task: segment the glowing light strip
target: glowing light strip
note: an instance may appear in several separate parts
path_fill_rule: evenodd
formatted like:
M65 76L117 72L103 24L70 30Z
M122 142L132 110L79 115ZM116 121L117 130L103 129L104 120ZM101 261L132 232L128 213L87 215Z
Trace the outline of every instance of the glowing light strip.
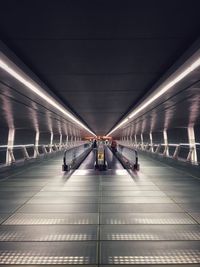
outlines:
M119 128L123 125L128 121L128 118L125 119L117 126L111 131L106 135L106 137L110 135Z
M172 88L173 86L179 82L189 74L193 71L200 66L200 58L199 58L196 60L188 67L170 82L168 83L163 87L162 86L158 93L152 93L152 95L150 95L148 100L144 100L143 104L142 104L131 113L123 122L118 125L111 131L107 134L107 136L114 132L130 119L137 115L139 112L143 110L157 99ZM156 91L158 91L159 87L158 88Z
M34 84L30 82L26 79L20 74L7 64L4 60L0 59L0 68L1 68L28 88L40 97L51 105L58 110L68 117L74 122L89 132L93 135L96 136L95 134L82 123L71 114L55 100L46 93L42 91L40 87L35 86Z
M166 92L170 89L176 84L184 78L190 73L196 69L196 68L200 66L200 58L197 60L184 71L174 79L165 86L158 91L160 92L158 92L153 96L145 103L142 105L129 115L129 119L130 119L140 112L140 111L144 109L157 99Z

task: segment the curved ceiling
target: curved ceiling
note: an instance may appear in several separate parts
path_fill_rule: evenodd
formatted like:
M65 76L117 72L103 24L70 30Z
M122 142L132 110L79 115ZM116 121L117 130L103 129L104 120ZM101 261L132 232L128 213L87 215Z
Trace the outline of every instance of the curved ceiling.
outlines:
M200 1L196 0L185 1L181 0L171 1L149 0L131 1L82 1L54 0L42 1L36 0L32 1L7 0L1 1L0 20L0 31L3 41L53 92L95 132L99 135L106 134L133 106L137 104L152 87L162 76L190 46L199 37L200 24L199 15Z

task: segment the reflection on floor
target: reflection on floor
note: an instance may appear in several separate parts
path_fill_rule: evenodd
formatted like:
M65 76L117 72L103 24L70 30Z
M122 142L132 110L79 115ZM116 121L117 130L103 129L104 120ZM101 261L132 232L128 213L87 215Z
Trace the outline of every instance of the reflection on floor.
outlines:
M90 166L92 153L77 171L68 179L61 173L61 158L56 158L46 161L42 164L30 167L7 178L5 177L0 182L0 264L37 265L47 264L52 265L62 264L69 265L73 264L94 266L101 265L133 265L138 264L145 266L150 265L163 266L167 264L189 266L200 263L200 180L173 168L144 157L140 158L141 170L133 179L117 162L117 170L111 169L105 172L84 169L83 166ZM110 168L115 159L110 158Z

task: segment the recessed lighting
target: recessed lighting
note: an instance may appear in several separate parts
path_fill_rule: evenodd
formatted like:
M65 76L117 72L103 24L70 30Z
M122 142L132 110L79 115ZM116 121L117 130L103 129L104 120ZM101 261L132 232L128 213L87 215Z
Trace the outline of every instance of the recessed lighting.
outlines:
M77 119L70 113L60 104L47 93L39 86L28 77L25 73L21 74L23 72L20 70L21 73L17 72L19 71L14 69L14 68L18 69L18 67L12 63L13 66L10 66L10 64L6 62L2 59L0 57L0 67L9 74L24 85L30 90L36 94L52 106L58 110L73 121L74 122L89 132L93 135L96 136L95 134L82 123ZM9 62L8 58L7 61Z
M118 125L110 132L106 135L108 136L109 135L118 129L125 123L129 120L127 119L131 119L148 106L161 96L168 91L175 85L192 72L200 66L200 58L196 59L198 60L192 61L194 62L187 67L179 74L164 86L160 86L155 90L157 91L153 93L146 99L148 100L144 100L142 104L140 105L135 109L132 112L128 117L128 118L123 121Z
M132 112L129 116L130 120L132 118L142 110L144 109L157 99L162 95L168 91L176 84L184 78L198 67L200 66L200 59L199 57L196 61L187 68L180 74L178 76L168 83L163 87L160 88L159 92L158 92L151 96L149 100L145 101L146 102Z
M127 118L125 119L118 125L110 132L105 136L107 136L111 135L111 134L123 125L127 122L128 122L129 119Z

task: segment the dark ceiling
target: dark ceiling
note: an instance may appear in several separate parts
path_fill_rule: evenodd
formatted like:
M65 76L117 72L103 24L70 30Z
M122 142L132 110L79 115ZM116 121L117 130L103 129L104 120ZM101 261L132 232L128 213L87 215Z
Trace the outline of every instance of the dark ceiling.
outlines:
M156 101L150 105L150 106L143 110L138 117L132 120L118 131L114 132L114 136L118 139L120 135L124 135L132 136L135 134L139 135L142 133L148 134L154 132L163 132L164 129L168 131L168 130L178 128L184 128L187 130L188 126L200 125L200 78L200 68L192 73L186 81L182 81L172 89L174 90L163 95ZM198 138L198 135L195 137Z
M164 1L158 0L106 1L64 0L36 0L32 1L12 0L5 0L1 2L0 17L0 28L2 40L41 80L97 134L105 134L142 98L169 68L199 36L200 24L199 14L200 6L200 0L172 0Z

